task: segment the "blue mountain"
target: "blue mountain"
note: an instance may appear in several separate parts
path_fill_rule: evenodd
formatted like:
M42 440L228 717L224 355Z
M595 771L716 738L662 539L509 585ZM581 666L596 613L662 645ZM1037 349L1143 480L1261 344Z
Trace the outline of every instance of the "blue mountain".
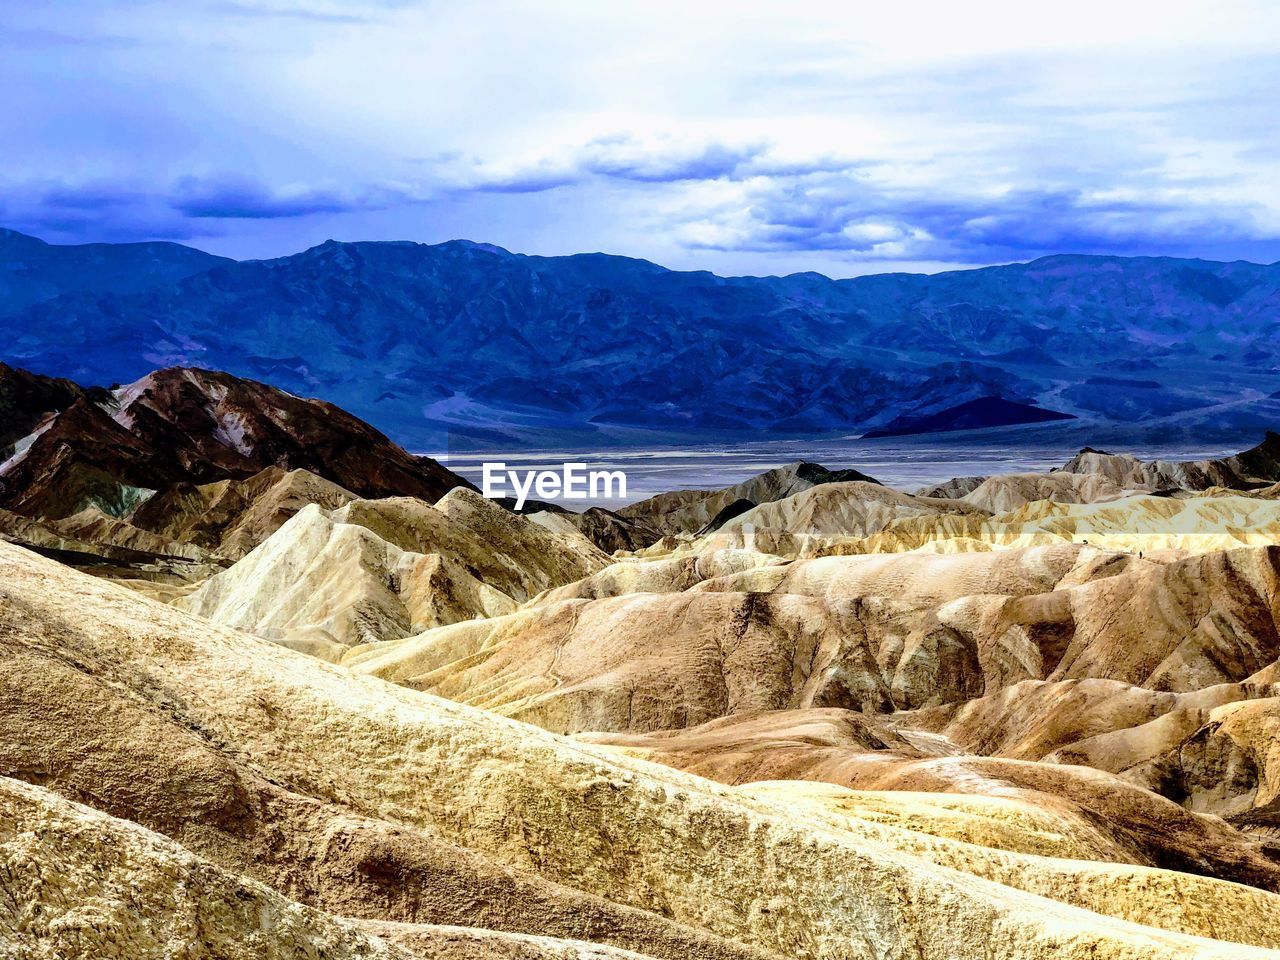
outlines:
M15 231L0 228L0 318L14 314L31 305L63 294L82 293L135 293L158 285L172 283L220 264L235 262L169 241L114 244L53 245Z
M194 365L220 369L335 402L416 449L545 442L570 436L602 443L640 438L864 433L896 423L932 423L932 416L984 397L1069 415L1077 422L1189 435L1249 435L1280 420L1280 343L1280 266L1158 258L1055 256L1028 263L924 276L899 273L837 281L815 274L750 279L672 271L642 260L596 254L561 257L521 256L484 243L332 242L280 259L236 263L173 244L53 246L6 231L0 241L0 315L8 332L0 359L40 372L98 384L129 381L163 365Z

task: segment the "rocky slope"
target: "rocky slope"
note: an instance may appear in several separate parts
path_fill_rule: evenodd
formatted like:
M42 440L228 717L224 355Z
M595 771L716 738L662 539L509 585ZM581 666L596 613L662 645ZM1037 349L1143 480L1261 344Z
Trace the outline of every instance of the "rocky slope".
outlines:
M973 489L961 494L958 499L994 514L1005 513L1037 501L1052 501L1060 503L1096 503L1119 499L1124 493L1124 488L1109 477L1092 472L1077 473L1064 470L1047 474L1015 474L996 476L985 479Z
M176 370L103 397L22 380L37 427L4 474L23 513L1 512L0 550L0 864L0 954L40 957L270 956L767 960L772 957L1249 957L1280 951L1280 767L1273 750L1280 711L1280 509L1272 441L1221 462L1167 465L1084 451L1062 471L960 480L919 496L800 461L726 489L665 494L624 512L517 514L463 486L441 496L373 496L290 463L311 438L366 489L431 476L398 448L344 460L341 437L369 440L362 424L328 435L291 402L214 374Z
M434 501L452 489L471 485L428 458L413 456L358 419L322 401L302 399L262 384L204 370L167 369L115 390L88 389L0 365L0 411L6 414L0 485L0 536L47 552L103 576L186 583L209 575L209 567L170 562L175 558L226 565L243 557L309 502L332 510L359 496L412 496Z
M346 666L730 783L787 782L752 788L753 794L1010 851L1177 870L1276 890L1273 844L1280 779L1270 758L1280 656L1278 523L1270 490L1142 493L1101 471L994 477L955 497L915 497L860 482L822 484L753 508L709 534L670 537L577 582L549 590L510 614L353 649L343 657ZM1212 915L1158 908L1184 931L1213 931ZM1133 920L1160 898L1147 895L1114 900L1107 910ZM1002 883L1025 873L1002 859ZM1032 839L1020 828L1047 817ZM940 801L939 792L972 799Z
M1142 462L1129 455L1115 455L1086 448L1064 466L1062 470L1069 473L1099 475L1128 489L1164 490L1168 489L1205 490L1213 487L1252 489L1280 482L1280 435L1268 430L1265 439L1259 444L1237 455L1225 459L1182 462L1156 461Z
M20 452L19 443L25 448L27 438L48 419L90 393L72 381L40 376L0 362L0 464ZM97 399L105 401L109 395L104 389L93 391Z
M525 719L560 732L662 730L753 711L832 706L881 713L973 698L1023 679L1096 674L1121 669L1129 638L1102 620L1088 621L1093 587L1110 586L1109 602L1162 603L1161 584L1133 583L1118 572L1128 558L1105 556L1087 547L1063 546L972 555L827 558L756 566L656 593L635 593L590 600L543 598L537 606L497 619L457 624L391 643L356 649L343 660L352 668ZM1238 655L1266 642L1257 659L1280 655L1271 626L1254 641L1243 641ZM1217 649L1194 661L1189 644L1183 659L1209 672ZM1251 660L1234 669L1240 680L1262 665ZM1259 562L1269 571L1268 558L1240 557L1240 564ZM1180 621L1169 624L1170 643ZM1221 574L1234 584L1234 569Z
M619 551L637 551L653 545L662 538L662 534L654 527L643 520L629 517L598 507L592 507L580 513L565 511L538 511L529 514L530 519L552 530L563 532L576 531L607 553L611 554Z
M160 490L131 513L130 523L170 541L199 546L229 560L239 560L265 540L305 506L314 504L324 509L336 509L356 499L356 495L334 483L302 469L286 470L280 467L269 467L245 480L222 480L204 484L180 482Z
M963 753L944 738L915 726L908 717L878 718L836 708L744 714L684 729L641 734L591 733L578 738L731 784L766 784L768 790L819 798L873 821L904 826L917 832L1027 855L1164 868L1185 874L1173 882L1191 889L1197 883L1186 874L1223 878L1275 892L1280 875L1273 858L1256 836L1234 828L1217 817L1200 815L1121 777L1083 766L1032 762ZM790 787L797 782L835 785L839 791ZM1136 896L1127 908L1138 911L1151 907L1149 899Z
M737 513L713 529L665 537L635 554L644 558L696 556L733 548L793 557L839 554L880 554L914 550L957 552L1080 542L1143 554L1171 550L1202 552L1273 543L1280 535L1280 522L1275 485L1240 492L1215 487L1199 493L1165 490L1155 494L1123 490L1104 476L1058 473L1041 475L1023 474L996 476L976 484L942 490L940 496L916 495L856 482L820 487Z
M16 443L22 449L0 465L0 504L18 513L56 519L93 505L114 516L125 516L163 485L248 479L268 467L308 470L362 496L408 495L433 500L457 486L471 485L428 458L412 456L364 423L323 401L301 399L265 385L210 371L173 368L156 372L103 398L79 396Z
M112 418L157 453L177 460L186 480L244 479L270 466L310 471L363 497L412 496L434 501L455 487L471 485L428 458L411 455L372 427L328 402L297 397L264 384L213 371L173 368L158 371L116 391Z
M21 867L0 874L4 900L30 912L0 914L0 933L14 949L152 958L176 948L197 956L245 956L266 927L274 933L267 956L287 955L294 938L325 956L398 956L439 935L387 924L432 922L589 940L655 957L914 955L921 957L1251 957L1271 945L1280 899L1259 889L1138 866L1011 852L1009 832L1044 826L1004 811L988 845L910 829L910 816L858 815L858 806L793 788L738 790L368 678L185 615L6 544L0 544L0 636L10 668L0 676L0 773L29 782L0 781L0 844ZM378 921L362 932L332 915ZM66 802L89 799L99 813ZM398 948L380 937L400 933Z
M821 484L843 482L879 483L855 469L831 471L820 465L803 461L797 462L765 472L739 484L713 491L685 490L662 494L624 507L619 513L625 518L644 523L664 534L691 533L718 528L728 519L723 512L734 506L736 515L756 505L781 500Z
M235 566L203 583L195 592L176 602L190 611L330 659L340 658L344 647L398 639L434 626L504 615L543 590L587 577L609 563L606 555L575 531L572 536L557 534L462 487L432 505L417 499L352 500L327 513L315 503L307 505Z
M8 864L2 885L8 906L0 921L0 943L15 956L34 958L99 957L108 960L141 960L171 956L175 946L190 955L236 958L284 958L310 954L338 958L393 958L407 960L411 956L320 912L304 908L264 886L198 858L179 845L138 826L73 803L51 792L6 777L0 779L0 847Z

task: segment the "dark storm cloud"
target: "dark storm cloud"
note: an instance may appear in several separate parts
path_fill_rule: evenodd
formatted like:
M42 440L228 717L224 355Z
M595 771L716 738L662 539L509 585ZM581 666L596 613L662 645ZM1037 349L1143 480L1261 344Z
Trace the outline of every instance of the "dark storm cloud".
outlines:
M404 199L387 191L367 188L354 193L332 188L297 187L283 189L270 187L258 181L238 176L225 176L210 178L183 178L165 200L171 208L188 217L206 219L267 219L300 217L321 213L340 213L384 205Z

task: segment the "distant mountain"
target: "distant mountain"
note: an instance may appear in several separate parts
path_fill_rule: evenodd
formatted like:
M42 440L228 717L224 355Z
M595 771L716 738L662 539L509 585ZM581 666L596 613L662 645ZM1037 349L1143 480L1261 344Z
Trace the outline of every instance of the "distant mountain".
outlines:
M998 397L982 397L929 415L899 417L885 426L868 432L864 435L867 439L980 429L997 426L1017 425L1075 419L1073 415L1045 409L1032 405L1012 402Z
M76 293L109 294L135 293L162 284L172 283L220 264L233 261L175 243L161 242L114 244L53 245L14 231L0 228L0 317L14 314L31 305L60 295Z
M1057 256L1023 264L926 276L895 274L836 281L814 274L766 278L724 278L703 272L673 272L648 262L598 254L551 258L526 256L475 243L331 243L269 261L215 261L192 273L203 253L174 254L171 267L58 285L47 270L39 303L33 285L0 294L9 335L0 358L45 373L105 384L134 379L161 365L194 365L222 369L335 402L417 449L530 444L569 437L602 444L623 439L867 433L904 417L927 417L985 396L1060 411L1090 424L1172 435L1249 434L1280 421L1280 340L1280 266L1170 259ZM7 234L9 247L25 249L38 241Z

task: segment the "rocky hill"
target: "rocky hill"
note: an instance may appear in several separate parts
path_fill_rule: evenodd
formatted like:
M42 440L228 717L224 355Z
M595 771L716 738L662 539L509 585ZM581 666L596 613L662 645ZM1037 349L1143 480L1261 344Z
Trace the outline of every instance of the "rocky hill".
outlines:
M457 487L473 489L470 483L429 458L412 455L364 422L323 401L300 398L264 384L212 371L172 368L154 372L132 384L112 390L89 388L0 365L0 403L7 418L0 463L0 535L106 575L188 580L208 575L207 563L228 563L242 557L309 503L333 510L358 497L408 496L432 503Z
M173 610L0 542L0 638L9 668L0 675L0 847L10 859L0 878L0 941L18 955L158 959L178 951L209 957L637 957L708 960L905 955L929 958L1261 958L1279 944L1275 869L1222 821L1131 804L1125 819L1087 817L1087 800L1044 806L1026 789L989 800L889 792L873 798L833 783L778 782L742 789L632 758L616 747L576 743L477 709L393 686ZM1254 886L1149 865L1176 844ZM1127 852L1123 830L1143 816L1161 824L1169 840ZM901 765L882 754L884 772ZM1105 777L1113 797L1124 787Z
M267 385L212 371L172 368L154 372L127 386L95 393L5 367L0 369L0 387L15 397L16 419L29 433L12 441L8 458L0 466L0 506L34 517L59 519L91 506L121 517L163 487L175 484L247 479L267 468L304 469L362 496L408 495L434 500L457 486L472 486L429 458L412 456L379 432L332 404L297 397Z

